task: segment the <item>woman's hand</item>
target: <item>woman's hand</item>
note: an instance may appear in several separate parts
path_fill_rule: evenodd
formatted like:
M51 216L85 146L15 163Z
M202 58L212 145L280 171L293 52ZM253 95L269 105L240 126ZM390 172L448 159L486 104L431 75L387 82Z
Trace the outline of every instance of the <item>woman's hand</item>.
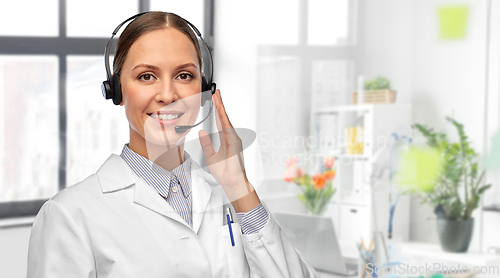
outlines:
M243 155L242 142L230 122L221 99L220 90L216 90L212 98L216 111L216 123L219 134L221 145L217 153L215 153L211 140L206 131L202 130L199 131L200 142L205 156L206 162L213 177L220 183L233 206L237 212L246 212L259 204L260 202L252 186L248 180L245 172Z

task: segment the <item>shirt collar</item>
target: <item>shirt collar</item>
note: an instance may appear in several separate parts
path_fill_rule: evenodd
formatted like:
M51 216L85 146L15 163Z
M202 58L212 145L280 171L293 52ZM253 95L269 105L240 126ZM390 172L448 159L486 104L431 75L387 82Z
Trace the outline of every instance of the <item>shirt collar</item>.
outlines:
M186 198L191 194L191 156L184 150L184 162L171 171L165 169L153 162L138 154L129 148L127 144L125 144L120 155L136 175L146 181L146 183L156 189L158 193L166 199L170 189L170 184L172 175L175 175L180 183L181 190Z

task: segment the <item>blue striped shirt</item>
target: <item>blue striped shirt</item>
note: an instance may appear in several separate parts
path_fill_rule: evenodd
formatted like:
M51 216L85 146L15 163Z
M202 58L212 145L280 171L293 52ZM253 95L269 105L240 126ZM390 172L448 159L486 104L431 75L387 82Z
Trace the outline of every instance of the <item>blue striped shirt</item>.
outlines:
M173 207L192 229L192 205L191 182L191 159L188 153L184 151L184 160L182 164L170 171L167 170L157 164L134 152L125 144L121 156L136 175L145 180L147 184L151 186Z
M149 185L155 189L189 225L192 229L192 200L191 159L188 153L184 150L184 160L182 164L170 171L165 169L153 162L134 152L125 144L120 155L136 175L141 178ZM263 204L260 204L246 213L236 213L243 234L250 234L259 232L265 225L268 221L269 215Z

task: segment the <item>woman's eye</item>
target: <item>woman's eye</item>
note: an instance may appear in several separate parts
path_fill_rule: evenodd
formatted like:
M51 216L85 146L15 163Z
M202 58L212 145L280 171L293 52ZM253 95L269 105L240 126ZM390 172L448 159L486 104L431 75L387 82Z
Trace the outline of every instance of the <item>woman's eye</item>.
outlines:
M139 75L139 79L140 79L144 81L149 81L153 79L155 77L151 74L144 74L140 76Z
M194 77L190 74L187 73L183 73L177 76L179 77L176 78L183 80L189 80L193 78Z

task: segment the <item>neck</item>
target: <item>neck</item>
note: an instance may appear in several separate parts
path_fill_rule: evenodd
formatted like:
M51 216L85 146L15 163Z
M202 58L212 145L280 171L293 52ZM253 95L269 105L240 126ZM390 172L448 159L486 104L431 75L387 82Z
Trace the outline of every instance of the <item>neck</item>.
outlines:
M133 136L133 132L130 137L130 142L127 146L133 151L155 163L165 169L171 171L180 165L184 162L184 138L181 143L176 145L161 145L155 144L145 140L142 136Z

